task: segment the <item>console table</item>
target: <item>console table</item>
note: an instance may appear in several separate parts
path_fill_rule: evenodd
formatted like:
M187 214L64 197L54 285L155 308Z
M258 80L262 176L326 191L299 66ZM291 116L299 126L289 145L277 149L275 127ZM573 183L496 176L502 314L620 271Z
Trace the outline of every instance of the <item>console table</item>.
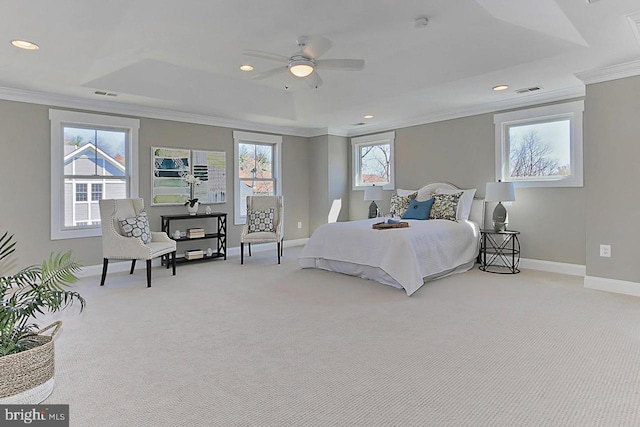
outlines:
M227 214L222 212L215 212L208 214L203 214L191 215L187 214L161 215L162 225L162 230L171 238L177 242L192 241L207 239L215 239L217 242L217 250L210 255L204 254L202 259L188 260L183 257L177 258L175 262L190 262L205 261L220 258L226 260L227 250L226 231L227 233ZM191 238L185 237L176 238L172 236L171 229L171 223L174 221L184 221L205 219L206 218L215 218L217 223L215 228L216 232L211 232L205 231L204 237ZM168 256L163 256L163 263L169 266Z

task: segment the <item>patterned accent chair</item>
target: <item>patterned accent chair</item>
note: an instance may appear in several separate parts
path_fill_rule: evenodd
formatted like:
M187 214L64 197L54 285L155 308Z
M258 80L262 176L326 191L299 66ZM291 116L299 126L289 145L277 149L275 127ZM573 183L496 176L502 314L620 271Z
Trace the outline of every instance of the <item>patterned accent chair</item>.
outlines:
M247 219L241 235L241 241L240 245L241 253L241 264L243 264L244 258L244 244L247 243L249 256L251 256L251 244L270 243L276 242L277 246L278 262L279 265L283 254L283 240L284 236L283 223L283 196L247 196L246 200L247 206Z
M121 221L128 220L138 217L144 210L144 200L139 198L135 199L104 199L99 201L102 230L103 262L102 276L100 286L104 285L109 259L124 260L132 260L130 275L134 272L136 260L146 260L147 282L147 287L151 287L151 259L166 255L166 264L168 270L170 258L174 276L176 272L175 264L176 250L176 242L168 237L164 232L142 232L143 237L132 237L141 233L132 232L129 225L125 225L131 237L126 236ZM141 221L146 221L146 214L144 214ZM146 244L143 239L150 240Z

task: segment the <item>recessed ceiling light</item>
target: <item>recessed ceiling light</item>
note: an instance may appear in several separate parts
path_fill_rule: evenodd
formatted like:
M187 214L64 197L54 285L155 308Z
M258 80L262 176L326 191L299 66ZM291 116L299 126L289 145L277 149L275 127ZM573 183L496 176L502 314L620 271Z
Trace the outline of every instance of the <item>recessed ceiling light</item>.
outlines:
M366 119L370 119L374 118L374 116L369 114L368 115L364 115L363 118Z
M245 71L250 71L254 70L254 67L252 65L248 64L244 64L240 66L240 70Z
M493 89L495 91L502 91L507 89L510 87L507 85L497 85L499 86L494 86Z
M11 41L11 44L16 47L19 48L27 50L38 50L39 46L36 44L32 42L24 40L23 40L16 39Z

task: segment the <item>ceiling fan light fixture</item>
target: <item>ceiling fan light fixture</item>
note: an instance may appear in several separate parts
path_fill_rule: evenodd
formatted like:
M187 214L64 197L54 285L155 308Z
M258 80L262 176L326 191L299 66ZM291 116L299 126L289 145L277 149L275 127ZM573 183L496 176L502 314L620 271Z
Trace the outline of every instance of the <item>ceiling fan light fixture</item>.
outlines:
M306 77L310 75L314 72L315 68L313 61L306 59L296 59L289 62L289 70L294 76L299 77Z

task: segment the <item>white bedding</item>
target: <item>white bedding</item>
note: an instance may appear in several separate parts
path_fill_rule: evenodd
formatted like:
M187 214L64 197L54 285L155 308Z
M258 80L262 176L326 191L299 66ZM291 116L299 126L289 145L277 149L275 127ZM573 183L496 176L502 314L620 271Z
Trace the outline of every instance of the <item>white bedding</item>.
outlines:
M384 230L374 230L371 225L381 221L381 217L373 219L325 224L317 229L306 244L298 260L302 268L320 268L358 276L405 289L407 295L411 295L428 280L472 268L479 249L479 227L475 222L462 220L458 222L443 220L406 220L410 227Z

